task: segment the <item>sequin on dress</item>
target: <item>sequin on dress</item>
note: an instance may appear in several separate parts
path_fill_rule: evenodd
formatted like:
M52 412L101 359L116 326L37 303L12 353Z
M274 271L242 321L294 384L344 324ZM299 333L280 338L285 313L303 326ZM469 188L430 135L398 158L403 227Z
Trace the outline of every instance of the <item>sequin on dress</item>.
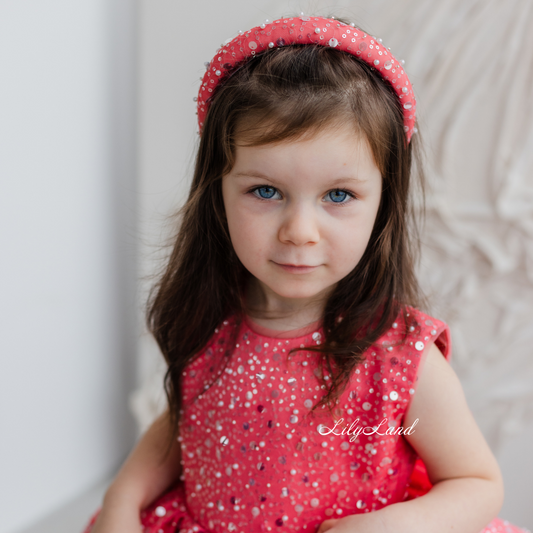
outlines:
M239 323L232 317L221 324L202 353L190 363L183 375L183 409L180 420L180 437L183 471L181 480L140 513L145 533L204 532L256 533L282 530L314 533L325 519L375 511L388 505L422 496L431 488L423 463L402 433L410 430L402 425L406 411L416 390L418 369L422 354L434 341L449 362L451 355L451 338L447 324L409 307L408 324L400 316L390 329L365 354L365 361L353 371L350 381L334 410L333 419L326 408L310 413L311 409L325 393L320 377L331 378L325 368L318 365L319 355L303 349L287 356L291 348L320 344L323 334L320 322L293 332L279 332L262 327L247 319ZM531 533L496 517L481 533ZM83 533L89 533L99 511L96 511Z

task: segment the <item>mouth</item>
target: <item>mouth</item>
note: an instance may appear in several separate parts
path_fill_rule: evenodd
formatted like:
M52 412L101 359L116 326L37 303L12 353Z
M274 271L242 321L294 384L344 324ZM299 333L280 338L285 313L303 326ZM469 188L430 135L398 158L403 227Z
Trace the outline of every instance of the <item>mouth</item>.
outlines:
M313 271L318 268L319 264L315 266L309 265L283 264L277 263L273 261L274 264L278 266L284 270L288 272L295 273L308 273Z

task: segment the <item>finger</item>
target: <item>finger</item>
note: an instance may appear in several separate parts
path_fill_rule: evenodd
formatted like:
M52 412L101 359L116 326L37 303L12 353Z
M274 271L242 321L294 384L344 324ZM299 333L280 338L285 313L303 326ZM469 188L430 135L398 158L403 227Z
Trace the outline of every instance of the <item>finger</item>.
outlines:
M336 523L336 519L328 519L321 523L321 524L317 532L318 533L324 533L333 527L334 523L335 521Z

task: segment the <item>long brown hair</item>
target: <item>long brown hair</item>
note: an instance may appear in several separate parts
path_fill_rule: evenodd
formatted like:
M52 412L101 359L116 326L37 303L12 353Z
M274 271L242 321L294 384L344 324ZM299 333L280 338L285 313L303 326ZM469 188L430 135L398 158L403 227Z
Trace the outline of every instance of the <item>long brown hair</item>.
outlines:
M420 160L417 135L407 144L400 104L393 90L374 69L352 55L321 45L291 45L266 51L236 67L215 90L201 134L190 192L186 203L179 212L179 226L168 261L148 297L146 318L149 331L153 334L168 365L164 383L172 429L167 452L178 433L179 416L182 411L181 377L187 365L207 344L217 326L229 316L241 317L246 310L243 294L249 274L236 255L230 240L222 196L221 178L233 168L236 141L252 146L292 139L336 123L351 121L355 132L367 139L383 180L381 200L370 241L359 263L336 287L327 300L323 318L324 337L322 344L304 348L322 353L321 360L331 376L326 394L312 409L326 406L330 409L345 388L352 371L364 358L364 353L392 324L407 305L421 306L424 302L415 274L415 259L418 253L418 234L411 198L414 189L424 194L420 163L412 173L413 162Z

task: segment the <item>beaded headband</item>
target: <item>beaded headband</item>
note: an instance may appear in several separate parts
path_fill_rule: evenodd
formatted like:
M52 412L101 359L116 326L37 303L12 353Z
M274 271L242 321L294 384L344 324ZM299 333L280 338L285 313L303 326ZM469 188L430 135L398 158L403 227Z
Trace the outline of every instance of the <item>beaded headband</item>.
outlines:
M319 17L302 16L298 17L282 18L271 23L267 22L244 32L240 31L237 37L228 40L218 51L210 63L205 63L206 69L196 100L199 127L201 131L213 95L218 84L223 82L232 72L236 65L266 50L293 44L317 44L341 50L359 58L376 70L392 87L400 100L404 121L404 129L409 143L415 129L416 102L411 84L403 68L403 61L396 60L389 50L381 44L381 40L366 34L352 23L348 25L338 20Z

